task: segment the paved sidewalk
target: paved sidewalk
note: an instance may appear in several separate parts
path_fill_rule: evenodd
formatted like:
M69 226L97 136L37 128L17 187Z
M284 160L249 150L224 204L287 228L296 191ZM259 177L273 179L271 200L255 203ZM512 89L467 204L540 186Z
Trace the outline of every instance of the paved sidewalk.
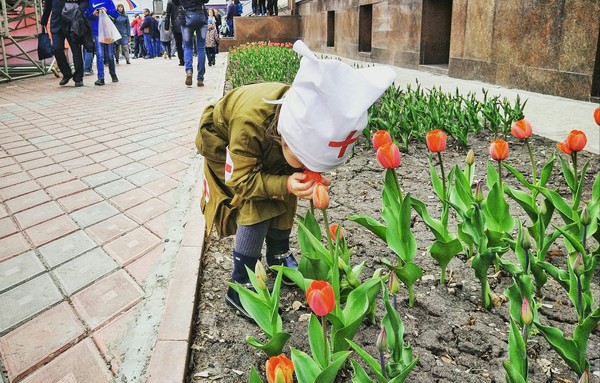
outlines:
M219 54L216 67L207 67L205 88L185 87L183 70L174 59L132 60L132 64L116 67L121 82L95 88L93 76L85 77L84 88L60 87L52 75L0 84L0 376L4 367L10 381L27 383L182 382L185 374L205 223L199 209L201 159L193 144L200 114L205 106L222 95L226 54ZM397 68L399 85L418 80L425 88L436 84L451 92L457 87L466 92L490 88L490 95L500 94L512 99L518 93L529 100L525 111L536 133L561 141L571 129L583 129L589 136L588 150L599 154L600 140L592 115L595 104L501 88L474 81L464 81L422 72Z
M59 80L52 75L21 80L0 85L0 376L4 366L10 382L43 383L146 382L181 382L185 374L205 222L199 208L201 159L193 144L200 114L206 105L223 94L226 54L220 54L215 67L207 67L204 88L184 86L184 70L175 59L131 60L132 64L116 66L120 82L94 87L95 76L86 76L84 88L58 86Z

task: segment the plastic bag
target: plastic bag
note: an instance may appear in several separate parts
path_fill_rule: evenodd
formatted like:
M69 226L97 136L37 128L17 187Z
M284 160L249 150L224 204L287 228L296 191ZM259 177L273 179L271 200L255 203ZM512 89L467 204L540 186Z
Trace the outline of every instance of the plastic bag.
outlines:
M99 12L98 29L98 38L100 42L106 44L110 44L117 40L120 40L122 37L118 30L114 24L105 12Z

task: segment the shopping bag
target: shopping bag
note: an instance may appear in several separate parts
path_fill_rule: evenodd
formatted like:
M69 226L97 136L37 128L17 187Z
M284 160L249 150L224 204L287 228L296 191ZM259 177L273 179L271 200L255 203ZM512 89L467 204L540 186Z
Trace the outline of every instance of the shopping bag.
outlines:
M100 42L106 44L110 44L117 40L120 40L122 37L118 30L114 24L105 12L99 12L98 29L98 38Z
M42 27L42 31L38 35L38 50L37 48L38 58L41 60L49 58L53 56L53 47L49 36L44 27Z

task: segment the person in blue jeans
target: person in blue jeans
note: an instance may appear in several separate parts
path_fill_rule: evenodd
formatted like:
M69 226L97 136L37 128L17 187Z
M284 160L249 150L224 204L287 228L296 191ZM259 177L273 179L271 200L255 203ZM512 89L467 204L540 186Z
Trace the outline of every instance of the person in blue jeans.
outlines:
M105 44L101 42L98 37L98 23L100 12L104 12L114 19L120 16L112 0L94 0L86 10L86 15L92 22L92 33L94 40L96 53L97 71L97 80L94 85L101 86L105 85L104 74L104 55L106 50L109 72L111 76L112 82L119 82L116 72L114 57L114 43Z
M206 41L207 25L208 16L205 5L209 0L182 0L181 4L185 10L185 19L182 23L182 33L184 52L184 57L186 76L185 85L192 86L193 76L193 45L194 33L196 38L196 45L198 61L197 64L197 86L200 87L204 86L204 79L206 59L205 45Z
M159 53L155 51L155 46L154 41L152 37L152 29L154 21L150 11L145 7L143 11L144 15L144 19L140 27L143 33L144 45L146 49L146 56L143 57L146 59L152 59Z

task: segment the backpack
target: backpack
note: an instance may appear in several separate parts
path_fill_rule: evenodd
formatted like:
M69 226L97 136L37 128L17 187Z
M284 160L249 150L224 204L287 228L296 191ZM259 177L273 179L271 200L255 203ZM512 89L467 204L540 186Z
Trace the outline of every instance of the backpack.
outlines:
M243 11L243 7L241 3L241 2L237 4L237 8L238 16L242 16Z

